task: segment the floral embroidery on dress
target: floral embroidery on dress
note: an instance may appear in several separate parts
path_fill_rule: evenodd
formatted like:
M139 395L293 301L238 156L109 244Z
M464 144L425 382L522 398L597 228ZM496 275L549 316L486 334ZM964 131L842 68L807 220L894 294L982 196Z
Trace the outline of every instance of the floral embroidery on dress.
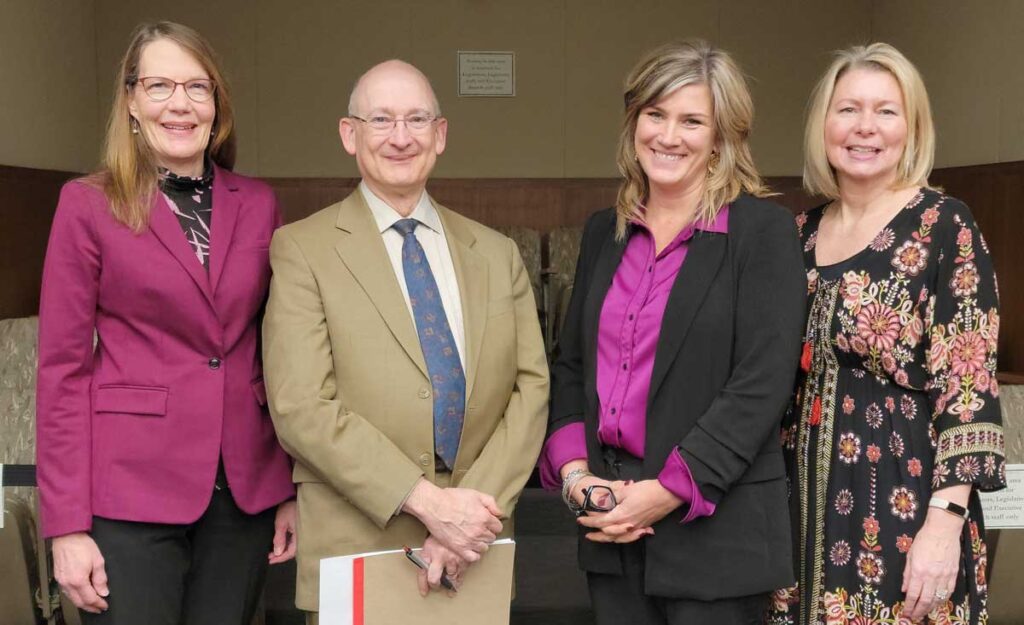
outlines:
M792 485L790 492L793 518L798 527L797 586L774 593L767 622L777 625L846 624L911 625L903 612L902 576L908 551L928 512L927 503L933 490L961 484L975 485L969 504L972 521L964 526L957 591L924 622L979 625L987 622L986 548L977 521L981 509L976 490L994 490L1005 486L1004 444L995 374L999 323L996 282L987 248L967 207L955 199L925 188L899 212L860 253L836 265L816 266L814 253L823 206L797 216L797 227L804 245L808 284L808 319L805 341L811 345L794 405L788 411L781 438Z

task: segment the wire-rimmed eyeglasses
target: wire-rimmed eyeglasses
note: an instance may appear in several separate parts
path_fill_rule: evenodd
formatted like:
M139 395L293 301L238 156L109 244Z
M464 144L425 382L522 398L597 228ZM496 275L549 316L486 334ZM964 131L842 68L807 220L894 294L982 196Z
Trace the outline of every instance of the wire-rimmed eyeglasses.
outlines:
M409 115L403 118L399 118L386 115L374 115L368 118L351 115L349 117L364 123L375 132L380 133L388 133L394 130L398 122L404 122L408 130L412 132L422 132L431 126L433 122L437 121L439 117L429 114L424 113Z
M216 88L216 83L211 79L193 79L183 82L175 81L164 77L151 76L139 78L129 82L129 87L140 84L148 97L154 101L164 101L170 98L179 85L182 86L187 97L194 102L201 103L209 101L214 95Z

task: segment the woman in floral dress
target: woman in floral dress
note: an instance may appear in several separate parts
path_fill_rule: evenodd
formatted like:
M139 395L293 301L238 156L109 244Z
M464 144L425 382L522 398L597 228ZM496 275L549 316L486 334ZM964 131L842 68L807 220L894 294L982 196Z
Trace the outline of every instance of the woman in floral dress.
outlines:
M833 201L797 217L807 267L809 311L801 367L805 374L782 436L790 473L798 587L775 593L769 623L986 623L986 556L978 490L995 490L1005 485L1005 461L995 369L999 319L995 278L988 248L966 204L927 186L935 147L929 103L919 73L901 53L884 43L842 50L813 93L806 135L805 187Z

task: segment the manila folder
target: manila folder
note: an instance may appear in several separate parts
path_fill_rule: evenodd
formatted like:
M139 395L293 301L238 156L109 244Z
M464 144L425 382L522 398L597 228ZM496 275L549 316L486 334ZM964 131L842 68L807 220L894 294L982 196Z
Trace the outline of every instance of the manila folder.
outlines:
M424 598L419 595L416 580L418 570L402 550L384 551L321 559L320 568L320 625L455 625L485 623L489 625L507 625L509 621L515 542L509 539L495 541L479 561L471 565L465 573L458 591L453 598L445 591L433 591Z

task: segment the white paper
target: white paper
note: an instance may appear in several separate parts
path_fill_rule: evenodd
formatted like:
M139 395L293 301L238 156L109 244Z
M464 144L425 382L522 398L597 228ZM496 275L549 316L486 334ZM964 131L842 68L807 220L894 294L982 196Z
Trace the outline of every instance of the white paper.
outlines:
M986 529L1019 529L1024 528L1024 464L1006 464L1007 489L991 493L980 493Z

